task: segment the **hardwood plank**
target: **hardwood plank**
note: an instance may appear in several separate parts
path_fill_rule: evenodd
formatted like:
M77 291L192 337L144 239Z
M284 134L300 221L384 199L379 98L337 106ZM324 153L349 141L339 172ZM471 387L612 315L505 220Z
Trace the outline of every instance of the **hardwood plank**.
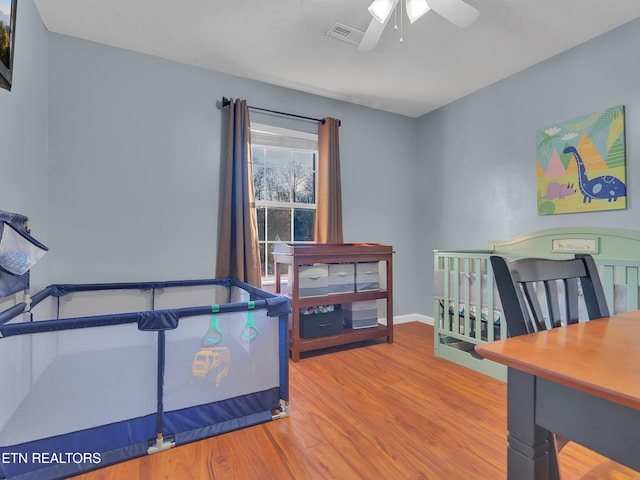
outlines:
M264 478L285 479L344 479L381 478L465 480L506 478L506 385L499 381L433 356L433 328L422 323L396 324L394 344L374 340L365 347L335 349L330 353L312 355L290 365L290 417L211 438L74 477L79 480L164 479L203 479L215 480ZM564 480L640 480L640 473L629 470L574 443L569 443L559 455Z

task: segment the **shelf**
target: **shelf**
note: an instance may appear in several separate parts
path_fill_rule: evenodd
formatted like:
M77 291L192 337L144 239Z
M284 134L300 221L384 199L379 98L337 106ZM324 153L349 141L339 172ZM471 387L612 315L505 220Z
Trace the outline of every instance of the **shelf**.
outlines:
M361 301L384 299L388 297L388 290L376 290L374 291L367 291L347 293L343 293L329 294L324 296L304 297L298 297L298 304L299 308L303 308L321 305L336 304L348 303L352 302Z
M312 351L324 348L334 347L357 342L370 340L388 336L389 330L387 326L379 324L375 327L356 329L345 328L342 334L312 338L301 338L297 339L298 347L300 352ZM290 337L289 343L292 347L293 340Z
M393 343L392 263L393 247L377 244L302 244L298 245L276 244L274 249L276 292L281 294L281 264L290 266L289 272L290 294L292 305L291 327L289 333L289 348L292 360L297 362L300 358L300 353L385 337L388 343ZM320 296L302 297L298 296L299 272L300 266L317 264L354 263L381 263L385 263L386 275L384 289L330 294ZM341 334L309 338L300 338L300 309L321 305L338 304L381 299L386 301L387 325L358 329L345 328Z

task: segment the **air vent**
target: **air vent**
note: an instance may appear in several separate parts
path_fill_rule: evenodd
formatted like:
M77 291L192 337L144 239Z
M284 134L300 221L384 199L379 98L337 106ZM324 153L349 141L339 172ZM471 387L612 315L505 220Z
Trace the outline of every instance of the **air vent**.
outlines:
M346 25L339 22L336 22L326 33L327 36L349 43L353 45L359 45L363 37L364 32L354 28Z

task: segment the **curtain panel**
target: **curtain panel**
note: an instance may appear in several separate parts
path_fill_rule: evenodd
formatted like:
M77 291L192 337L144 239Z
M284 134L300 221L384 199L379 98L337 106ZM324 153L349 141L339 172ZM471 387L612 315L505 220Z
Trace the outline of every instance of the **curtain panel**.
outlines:
M316 243L343 243L342 203L340 165L339 130L339 120L328 117L318 126L318 180L317 205L314 230Z
M259 252L257 218L256 214L251 154L251 145L249 111L246 100L231 100L229 107L229 125L228 148L225 166L225 176L216 267L216 278L232 277L261 288L261 264Z

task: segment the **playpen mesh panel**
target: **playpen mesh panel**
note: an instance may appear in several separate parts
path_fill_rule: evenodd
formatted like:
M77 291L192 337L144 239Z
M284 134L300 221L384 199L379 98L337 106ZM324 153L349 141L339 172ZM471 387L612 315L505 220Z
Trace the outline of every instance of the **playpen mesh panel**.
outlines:
M0 298L0 312L3 312L13 306L18 304L18 303L22 302L22 297L18 298L18 297L19 296L16 295L7 297L3 298Z
M90 316L108 315L120 313L182 308L187 307L240 302L245 302L249 300L249 293L241 288L221 285L189 285L187 286L174 286L155 288L131 288L79 291L57 297L58 304L55 308L59 309L57 313L50 310L44 314L43 318L72 318ZM53 316L45 316L51 312Z
M138 331L135 324L87 328L7 337L0 341L0 375L4 392L14 392L11 396L4 394L0 397L1 425L0 446L8 446L86 429L152 414L156 411L156 348L153 333Z
M50 296L45 298L37 304L33 305L30 311L30 319L33 321L39 321L44 320L57 319L58 309L58 298Z
M169 309L195 306L219 304L226 304L231 302L230 298L232 289L228 287L220 285L194 285L196 286L185 287L179 286L156 289L154 293L154 307L156 310L163 309Z
M152 289L116 289L114 290L102 290L78 291L71 294L59 297L59 319L103 315L152 310Z
M30 384L31 366L27 360L31 351L31 344L30 339L22 336L9 338L3 339L0 343L0 383L2 386L2 395L0 395L0 445L7 443L2 441L3 437L4 427L8 422L22 401L30 391Z
M267 390L279 386L278 322L267 316L265 309L254 312L227 313L219 315L214 320L211 315L182 318L178 329L166 332L165 408L168 412L236 397L258 391ZM213 344L204 338L212 328L212 321L220 332ZM254 327L249 327L248 322L253 322Z

